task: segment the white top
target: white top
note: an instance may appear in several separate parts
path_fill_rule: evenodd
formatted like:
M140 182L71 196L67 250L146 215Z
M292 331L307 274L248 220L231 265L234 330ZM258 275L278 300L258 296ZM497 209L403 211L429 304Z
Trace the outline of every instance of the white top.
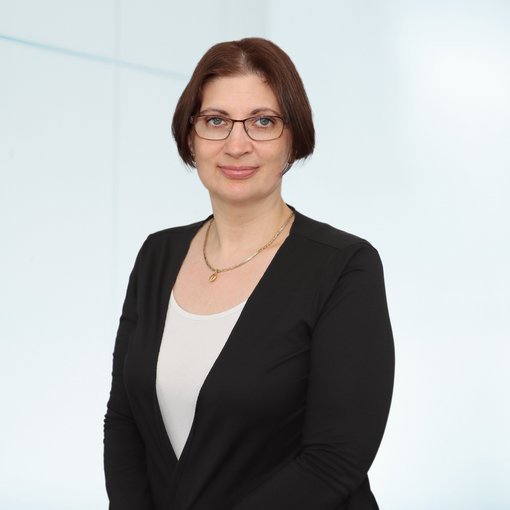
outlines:
M241 313L246 301L228 310L215 314L199 315L188 312L180 307L171 292L157 365L156 388L157 396L165 427L176 456L179 458L187 440L193 422L198 394L209 372L220 353Z

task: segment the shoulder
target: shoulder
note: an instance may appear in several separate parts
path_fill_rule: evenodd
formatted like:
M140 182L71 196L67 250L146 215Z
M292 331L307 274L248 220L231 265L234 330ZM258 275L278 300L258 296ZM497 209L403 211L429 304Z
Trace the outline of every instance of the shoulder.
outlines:
M185 225L163 229L149 234L144 244L144 246L159 248L170 245L188 244L193 237L203 224L211 218L210 216L200 221Z
M296 211L292 233L296 238L300 238L305 243L311 243L316 245L316 249L320 249L325 251L342 252L356 250L357 248L368 247L375 249L369 241L356 235L334 227L326 223L315 220L304 215Z
M168 228L151 233L147 238L146 243L153 245L154 244L158 244L170 242L178 242L187 239L195 234L200 228L210 217L203 220L186 225Z
M358 270L364 270L382 274L382 261L376 248L367 240L361 237L308 217L296 211L295 221L291 232L294 239L294 246L302 259L306 259L309 264L320 266L323 272L328 273L331 278L333 274L340 275L353 269Z
M384 269L378 250L367 240L361 237L305 216L296 211L296 215L293 232L295 252L301 261L306 260L306 265L315 267L316 282L321 282L322 288L332 288L335 282L348 281L343 278L347 276L353 281L357 281L360 285L364 282L369 282L371 288L384 282Z
M164 264L171 259L177 259L184 256L190 244L192 239L200 228L209 218L191 224L164 229L149 234L140 249L137 258L142 265L151 264L158 261Z

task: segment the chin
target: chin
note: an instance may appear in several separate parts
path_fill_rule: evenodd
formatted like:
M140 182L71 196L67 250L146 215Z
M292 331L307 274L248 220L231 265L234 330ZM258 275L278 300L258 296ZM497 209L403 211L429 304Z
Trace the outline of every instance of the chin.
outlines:
M226 203L230 203L234 205L253 204L258 202L262 203L271 196L280 191L276 190L268 190L264 191L260 190L256 191L247 186L238 186L232 186L227 190L222 190L210 191L211 198Z

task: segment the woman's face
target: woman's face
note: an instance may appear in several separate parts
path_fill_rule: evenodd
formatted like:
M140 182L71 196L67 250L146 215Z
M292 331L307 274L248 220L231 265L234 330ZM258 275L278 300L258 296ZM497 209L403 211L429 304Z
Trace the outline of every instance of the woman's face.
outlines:
M286 127L279 138L267 141L254 141L246 133L242 123L234 123L233 128L227 139L213 141L200 138L192 130L191 147L195 154L195 162L200 179L209 192L212 200L230 203L254 203L279 198L281 191L281 175L291 157L291 135ZM283 115L273 91L261 77L255 74L246 74L237 76L217 78L205 84L203 91L203 98L199 114L218 115L235 119L243 119L257 115Z

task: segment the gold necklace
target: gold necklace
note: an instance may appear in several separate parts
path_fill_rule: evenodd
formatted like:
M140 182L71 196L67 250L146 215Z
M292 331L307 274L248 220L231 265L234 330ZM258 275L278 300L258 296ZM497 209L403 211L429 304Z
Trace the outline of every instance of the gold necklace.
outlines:
M209 232L214 220L214 216L211 220L206 231L205 237L203 245L203 254L204 260L207 266L213 273L209 277L209 282L213 282L216 281L219 273L229 271L237 268L247 263L260 253L262 251L269 247L278 237L282 232L291 220L294 215L294 211L292 211L290 215L281 226L274 235L269 242L268 242L243 261L235 265L225 268L216 268L211 265L207 257L206 252L206 248L208 240Z

